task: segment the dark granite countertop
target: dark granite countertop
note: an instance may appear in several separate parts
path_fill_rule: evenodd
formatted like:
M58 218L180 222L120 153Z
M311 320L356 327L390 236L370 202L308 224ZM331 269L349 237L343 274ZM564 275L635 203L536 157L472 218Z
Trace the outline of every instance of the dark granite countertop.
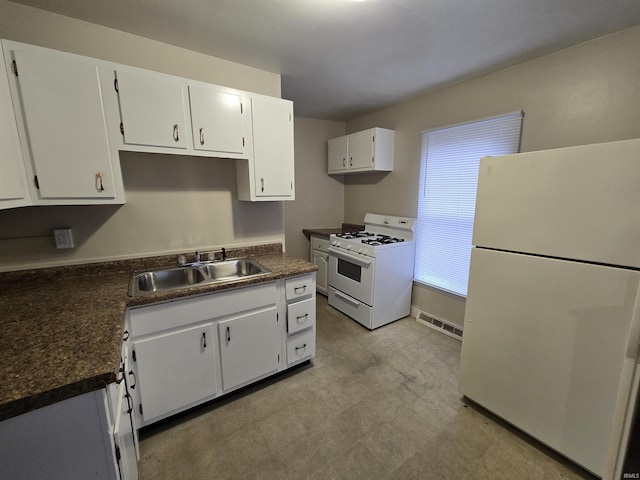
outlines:
M308 237L311 235L322 237L328 239L331 234L342 233L363 230L365 226L360 224L355 224L343 223L341 227L329 228L316 229L312 228L303 229L303 233Z
M316 271L318 266L282 253L280 244L228 250L228 257L250 256L271 270L271 274L237 282L206 285L138 297L128 297L128 286L132 271L175 265L178 254L167 256L12 272L0 273L0 375L0 421L78 395L102 388L116 380L119 361L126 308L264 282Z

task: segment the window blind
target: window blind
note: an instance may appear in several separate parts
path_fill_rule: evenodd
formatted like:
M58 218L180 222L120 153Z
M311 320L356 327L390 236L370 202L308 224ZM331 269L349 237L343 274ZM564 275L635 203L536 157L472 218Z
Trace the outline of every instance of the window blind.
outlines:
M470 258L479 162L481 157L518 153L523 113L517 112L505 115L423 132L422 137L421 168L419 184L418 217L415 234L416 240L416 252L414 280L462 296L466 296Z

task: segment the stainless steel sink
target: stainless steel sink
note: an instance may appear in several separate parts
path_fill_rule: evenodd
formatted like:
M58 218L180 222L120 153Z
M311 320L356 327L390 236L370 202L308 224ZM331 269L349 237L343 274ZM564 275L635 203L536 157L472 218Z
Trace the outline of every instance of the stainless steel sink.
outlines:
M259 264L251 259L245 258L240 258L236 259L231 259L222 261L203 264L201 268L210 279L219 281L231 279L236 279L263 274L264 273L269 273L269 270Z
M131 296L145 295L195 286L215 283L232 282L267 274L272 272L254 260L248 258L238 258L212 262L200 262L179 267L173 267L137 272L133 272L128 291Z

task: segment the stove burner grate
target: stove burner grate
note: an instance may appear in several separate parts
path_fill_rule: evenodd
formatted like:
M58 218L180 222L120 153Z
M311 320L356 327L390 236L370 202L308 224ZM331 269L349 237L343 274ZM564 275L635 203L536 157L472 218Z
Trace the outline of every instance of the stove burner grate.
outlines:
M355 232L350 232L340 233L336 234L337 237L345 239L350 239L359 238L370 237L374 236L374 234L369 232L361 231L353 231Z
M378 235L377 237L369 239L362 239L362 243L373 246L376 246L397 243L404 242L405 240L401 238L393 237L386 235Z

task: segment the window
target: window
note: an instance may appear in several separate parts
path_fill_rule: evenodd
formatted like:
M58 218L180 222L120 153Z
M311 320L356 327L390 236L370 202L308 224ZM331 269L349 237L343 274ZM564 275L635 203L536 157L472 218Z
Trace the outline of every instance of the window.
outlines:
M423 132L418 207L418 220L416 226L416 242L415 281L466 297L470 258L479 162L481 157L517 153L519 149L521 127L523 112L511 114Z

